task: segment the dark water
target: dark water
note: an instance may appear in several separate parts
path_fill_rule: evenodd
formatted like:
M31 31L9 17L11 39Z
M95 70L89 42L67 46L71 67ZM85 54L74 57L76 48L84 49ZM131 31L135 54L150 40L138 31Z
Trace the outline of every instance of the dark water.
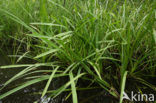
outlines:
M49 96L46 96L41 99L41 95L35 95L31 93L38 92L42 92L44 87L46 83L46 81L44 82L32 85L8 96L2 100L0 100L0 103L34 103L35 101L38 103L72 103L72 98L70 98L66 101L65 102L65 98L68 94L69 93L65 94L65 93L61 95L54 99L52 98L50 98L44 99ZM78 95L79 103L117 103L117 101L113 98L107 95L106 91L105 91L97 89L93 90L81 91L78 91ZM22 68L11 68L7 69L0 69L0 88L2 87L4 83L16 74L22 70ZM15 81L2 90L0 91L0 95L10 90L16 86L25 81L22 79ZM64 78L59 78L54 80L52 85L52 89L55 89L59 87L63 84L64 81L65 83ZM8 60L5 58L8 58L1 55L0 56L0 66L2 65L6 65L10 64ZM83 86L83 83L82 84Z
M29 93L36 92L40 91L42 89L42 85L39 84L35 86L31 86L22 90L18 91L18 92L11 95L7 97L2 100L0 100L0 103L34 103L31 101L34 101L39 100L40 96L36 95L34 96L28 95ZM21 68L11 68L7 69L0 69L0 88L2 87L4 83L20 71L21 71ZM12 83L5 88L0 91L0 96L3 92L4 93L10 90L18 84L21 84L19 83L23 80L19 80L15 81L14 83ZM6 65L10 64L9 61L8 61L6 56L0 55L0 66L2 65Z
M64 103L63 101L63 99L64 101L63 96L58 97L54 99L50 98L46 99L47 97L46 95L44 98L40 98L41 96L42 95L37 95L31 94L35 92L39 92L43 91L43 89L46 83L46 81L44 82L32 85L24 89L17 91L19 92L13 93L13 94L6 97L2 100L0 100L0 103L32 103L36 101L38 103ZM3 87L4 83L19 72L24 68L10 68L8 69L0 69L0 88ZM11 83L6 87L0 91L0 96L3 92L4 93L10 90L15 87L19 84L25 81L22 79L18 79L20 80L17 80L12 83ZM0 66L5 65L6 65L10 64L6 57L2 55L0 55ZM55 82L58 82L58 80L55 80Z

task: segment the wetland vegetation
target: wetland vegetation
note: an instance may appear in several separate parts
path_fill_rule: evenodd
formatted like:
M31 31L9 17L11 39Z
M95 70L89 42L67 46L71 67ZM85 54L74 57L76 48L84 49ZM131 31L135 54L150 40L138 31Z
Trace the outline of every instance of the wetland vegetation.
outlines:
M155 80L156 76L156 0L1 0L0 3L0 103L132 103L137 101L123 99L124 93L130 96L132 91L140 95L145 94L156 94L156 84ZM150 103L145 99L143 100L147 103Z

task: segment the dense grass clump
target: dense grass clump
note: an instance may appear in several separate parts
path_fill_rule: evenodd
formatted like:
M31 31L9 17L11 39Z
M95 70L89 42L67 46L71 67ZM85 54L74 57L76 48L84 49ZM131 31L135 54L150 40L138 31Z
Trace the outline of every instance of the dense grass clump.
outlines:
M156 70L156 27L155 23L156 17L156 13L155 9L156 3L154 0L99 0L2 0L0 3L0 46L10 52L9 53L11 61L11 65L1 66L1 69L11 68L24 67L20 72L7 81L1 89L2 90L10 84L20 78L26 79L27 81L5 93L0 94L0 99L7 98L7 96L17 91L33 84L47 80L45 87L41 95L43 98L47 92L49 97L56 97L64 92L69 93L68 97L72 94L73 103L77 103L79 100L79 95L78 90L85 90L96 87L102 89L118 101L122 102L123 91L129 93L132 91L138 91L142 93L149 91L156 92L154 81ZM59 88L53 91L49 89L54 78L60 78L63 77L68 81ZM20 62L28 59L34 63L25 64ZM86 84L82 85L85 80ZM1 52L6 52L2 49Z

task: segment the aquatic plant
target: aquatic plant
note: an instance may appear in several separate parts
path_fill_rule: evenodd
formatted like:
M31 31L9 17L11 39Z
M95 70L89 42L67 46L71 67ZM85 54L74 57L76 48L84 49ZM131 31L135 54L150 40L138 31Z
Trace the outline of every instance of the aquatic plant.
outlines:
M17 74L7 81L1 89L2 90L12 82L21 78L28 80L7 92L0 95L0 99L2 99L17 91L33 84L47 80L45 87L41 95L42 99L48 92L49 97L56 97L62 93L71 90L67 98L72 94L73 103L78 103L78 95L77 90L83 88L87 89L96 87L101 88L110 95L111 95L122 103L123 99L123 91L130 92L129 90L132 86L137 92L137 90L142 92L150 88L151 91L155 92L156 88L154 83L151 81L155 76L156 60L155 62L156 54L156 42L155 21L156 17L155 6L155 0L137 0L139 1L129 0L118 1L110 0L93 0L89 1L79 0L66 0L66 3L62 0L11 0L13 1L6 0L4 1L0 1L0 38L3 38L1 47L4 48L11 49L12 53L11 59L12 63L9 65L0 67L1 69L16 68L24 68ZM67 78L67 82L59 88L55 90L49 90L50 85L53 81L54 78L59 78L61 77ZM26 58L34 62L29 64L19 64L21 60L26 60ZM80 86L82 81L86 81L88 83L87 87ZM8 48L9 44L13 48Z

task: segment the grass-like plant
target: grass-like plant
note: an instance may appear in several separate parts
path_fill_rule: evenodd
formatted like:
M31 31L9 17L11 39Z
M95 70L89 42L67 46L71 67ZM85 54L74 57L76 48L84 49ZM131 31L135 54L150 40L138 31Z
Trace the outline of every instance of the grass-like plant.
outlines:
M11 0L13 1L5 0L0 2L0 38L3 38L1 47L6 48L9 50L8 45L12 45L12 64L10 65L0 67L1 69L14 68L18 67L23 68L20 72L6 82L1 89L2 90L12 82L20 78L26 79L27 81L13 89L5 93L0 95L0 100L17 91L33 84L47 80L45 87L40 97L43 97L50 92L49 96L54 98L67 90L71 90L73 103L78 103L78 96L77 90L81 88L87 89L96 86L102 88L122 103L123 91L129 92L127 89L134 87L138 90L144 91L148 88L155 92L156 88L154 84L150 80L155 77L156 59L156 34L155 25L156 15L155 6L156 2L151 0L137 0L139 1L129 0L118 1L110 0L63 0ZM69 81L56 90L50 91L48 86L53 82L53 78L58 78L60 77L68 78L66 79ZM32 64L14 64L19 62L24 59L28 58L36 62ZM80 83L85 80L89 83L87 87L79 87ZM49 70L45 69L46 67L51 69ZM40 66L43 70L38 69ZM13 45L8 43L13 42ZM129 84L125 81L129 81L130 85ZM4 41L10 41L7 43ZM39 72L42 75L38 75Z

